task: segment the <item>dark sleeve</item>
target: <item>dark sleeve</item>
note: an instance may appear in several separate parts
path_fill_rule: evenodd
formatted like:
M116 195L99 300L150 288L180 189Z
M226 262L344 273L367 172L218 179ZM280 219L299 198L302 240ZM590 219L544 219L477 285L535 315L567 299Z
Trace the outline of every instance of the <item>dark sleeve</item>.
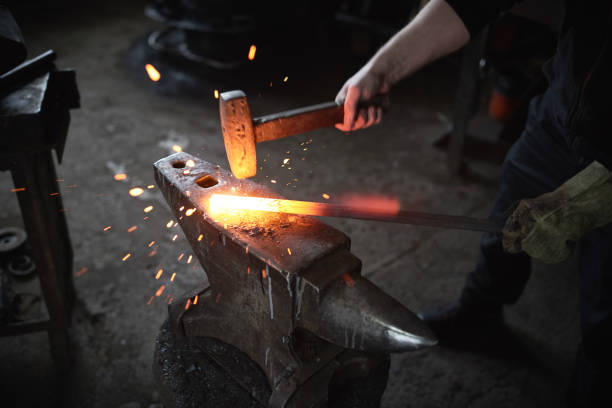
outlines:
M479 33L486 25L494 21L502 12L506 11L521 0L446 0L463 22L472 37Z

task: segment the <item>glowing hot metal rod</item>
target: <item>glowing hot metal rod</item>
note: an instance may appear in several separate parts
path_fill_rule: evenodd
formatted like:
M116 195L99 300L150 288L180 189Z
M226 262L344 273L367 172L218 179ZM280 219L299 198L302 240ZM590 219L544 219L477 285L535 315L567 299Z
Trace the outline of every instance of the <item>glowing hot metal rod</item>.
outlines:
M480 231L497 233L501 231L504 224L503 220L496 220L441 214L436 214L412 211L399 210L399 203L389 200L373 204L366 202L354 201L350 203L343 203L337 204L244 196L215 194L210 197L209 210L213 215L222 212L226 214L231 211L257 211L303 215L323 216L371 220L455 229Z

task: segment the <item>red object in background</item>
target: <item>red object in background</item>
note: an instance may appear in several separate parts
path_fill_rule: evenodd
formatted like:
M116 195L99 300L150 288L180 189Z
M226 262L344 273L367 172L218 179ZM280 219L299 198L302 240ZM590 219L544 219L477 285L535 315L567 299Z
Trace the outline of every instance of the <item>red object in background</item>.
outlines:
M492 91L491 98L489 104L489 115L495 119L500 121L504 121L509 120L512 115L518 106L520 101L519 97L509 97L502 94L499 90L496 89Z

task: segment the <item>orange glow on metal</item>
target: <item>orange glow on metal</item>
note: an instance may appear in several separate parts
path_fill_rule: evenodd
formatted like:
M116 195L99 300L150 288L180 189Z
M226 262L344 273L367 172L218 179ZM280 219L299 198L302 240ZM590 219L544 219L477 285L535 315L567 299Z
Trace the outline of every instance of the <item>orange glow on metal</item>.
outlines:
M129 191L130 196L135 197L139 196L144 193L144 189L143 189L140 187L133 187L135 188L131 188Z
M114 175L114 180L118 181L123 180L125 180L127 177L128 176L124 173L119 173Z
M256 47L254 44L250 46L248 54L248 59L252 61L253 60L255 59L256 51Z
M150 206L148 206L144 208L144 212L147 213L151 212L154 208L151 204Z
M230 215L235 212L254 211L320 216L336 216L335 211L341 206L344 208L349 208L353 213L361 215L370 215L377 216L394 215L398 213L399 209L399 202L395 199L371 197L355 197L348 199L337 205L325 203L289 200L257 197L217 194L213 194L209 201L209 211L212 216L217 216Z
M152 65L150 64L145 64L145 69L149 77L152 81L156 82L160 80L161 76L160 72Z

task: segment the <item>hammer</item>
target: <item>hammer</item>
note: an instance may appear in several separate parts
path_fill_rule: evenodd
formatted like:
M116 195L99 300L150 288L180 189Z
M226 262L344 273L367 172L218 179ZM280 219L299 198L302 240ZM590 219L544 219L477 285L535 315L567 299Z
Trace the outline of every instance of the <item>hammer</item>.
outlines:
M257 170L256 149L256 144L265 141L280 139L292 135L332 126L343 121L344 115L344 106L333 102L324 103L268 115L253 119L250 110L245 93L239 89L221 93L219 101L221 126L227 155L231 170L235 177L239 179L255 176ZM379 95L363 103L360 107L375 105L385 108L388 104L386 96Z

